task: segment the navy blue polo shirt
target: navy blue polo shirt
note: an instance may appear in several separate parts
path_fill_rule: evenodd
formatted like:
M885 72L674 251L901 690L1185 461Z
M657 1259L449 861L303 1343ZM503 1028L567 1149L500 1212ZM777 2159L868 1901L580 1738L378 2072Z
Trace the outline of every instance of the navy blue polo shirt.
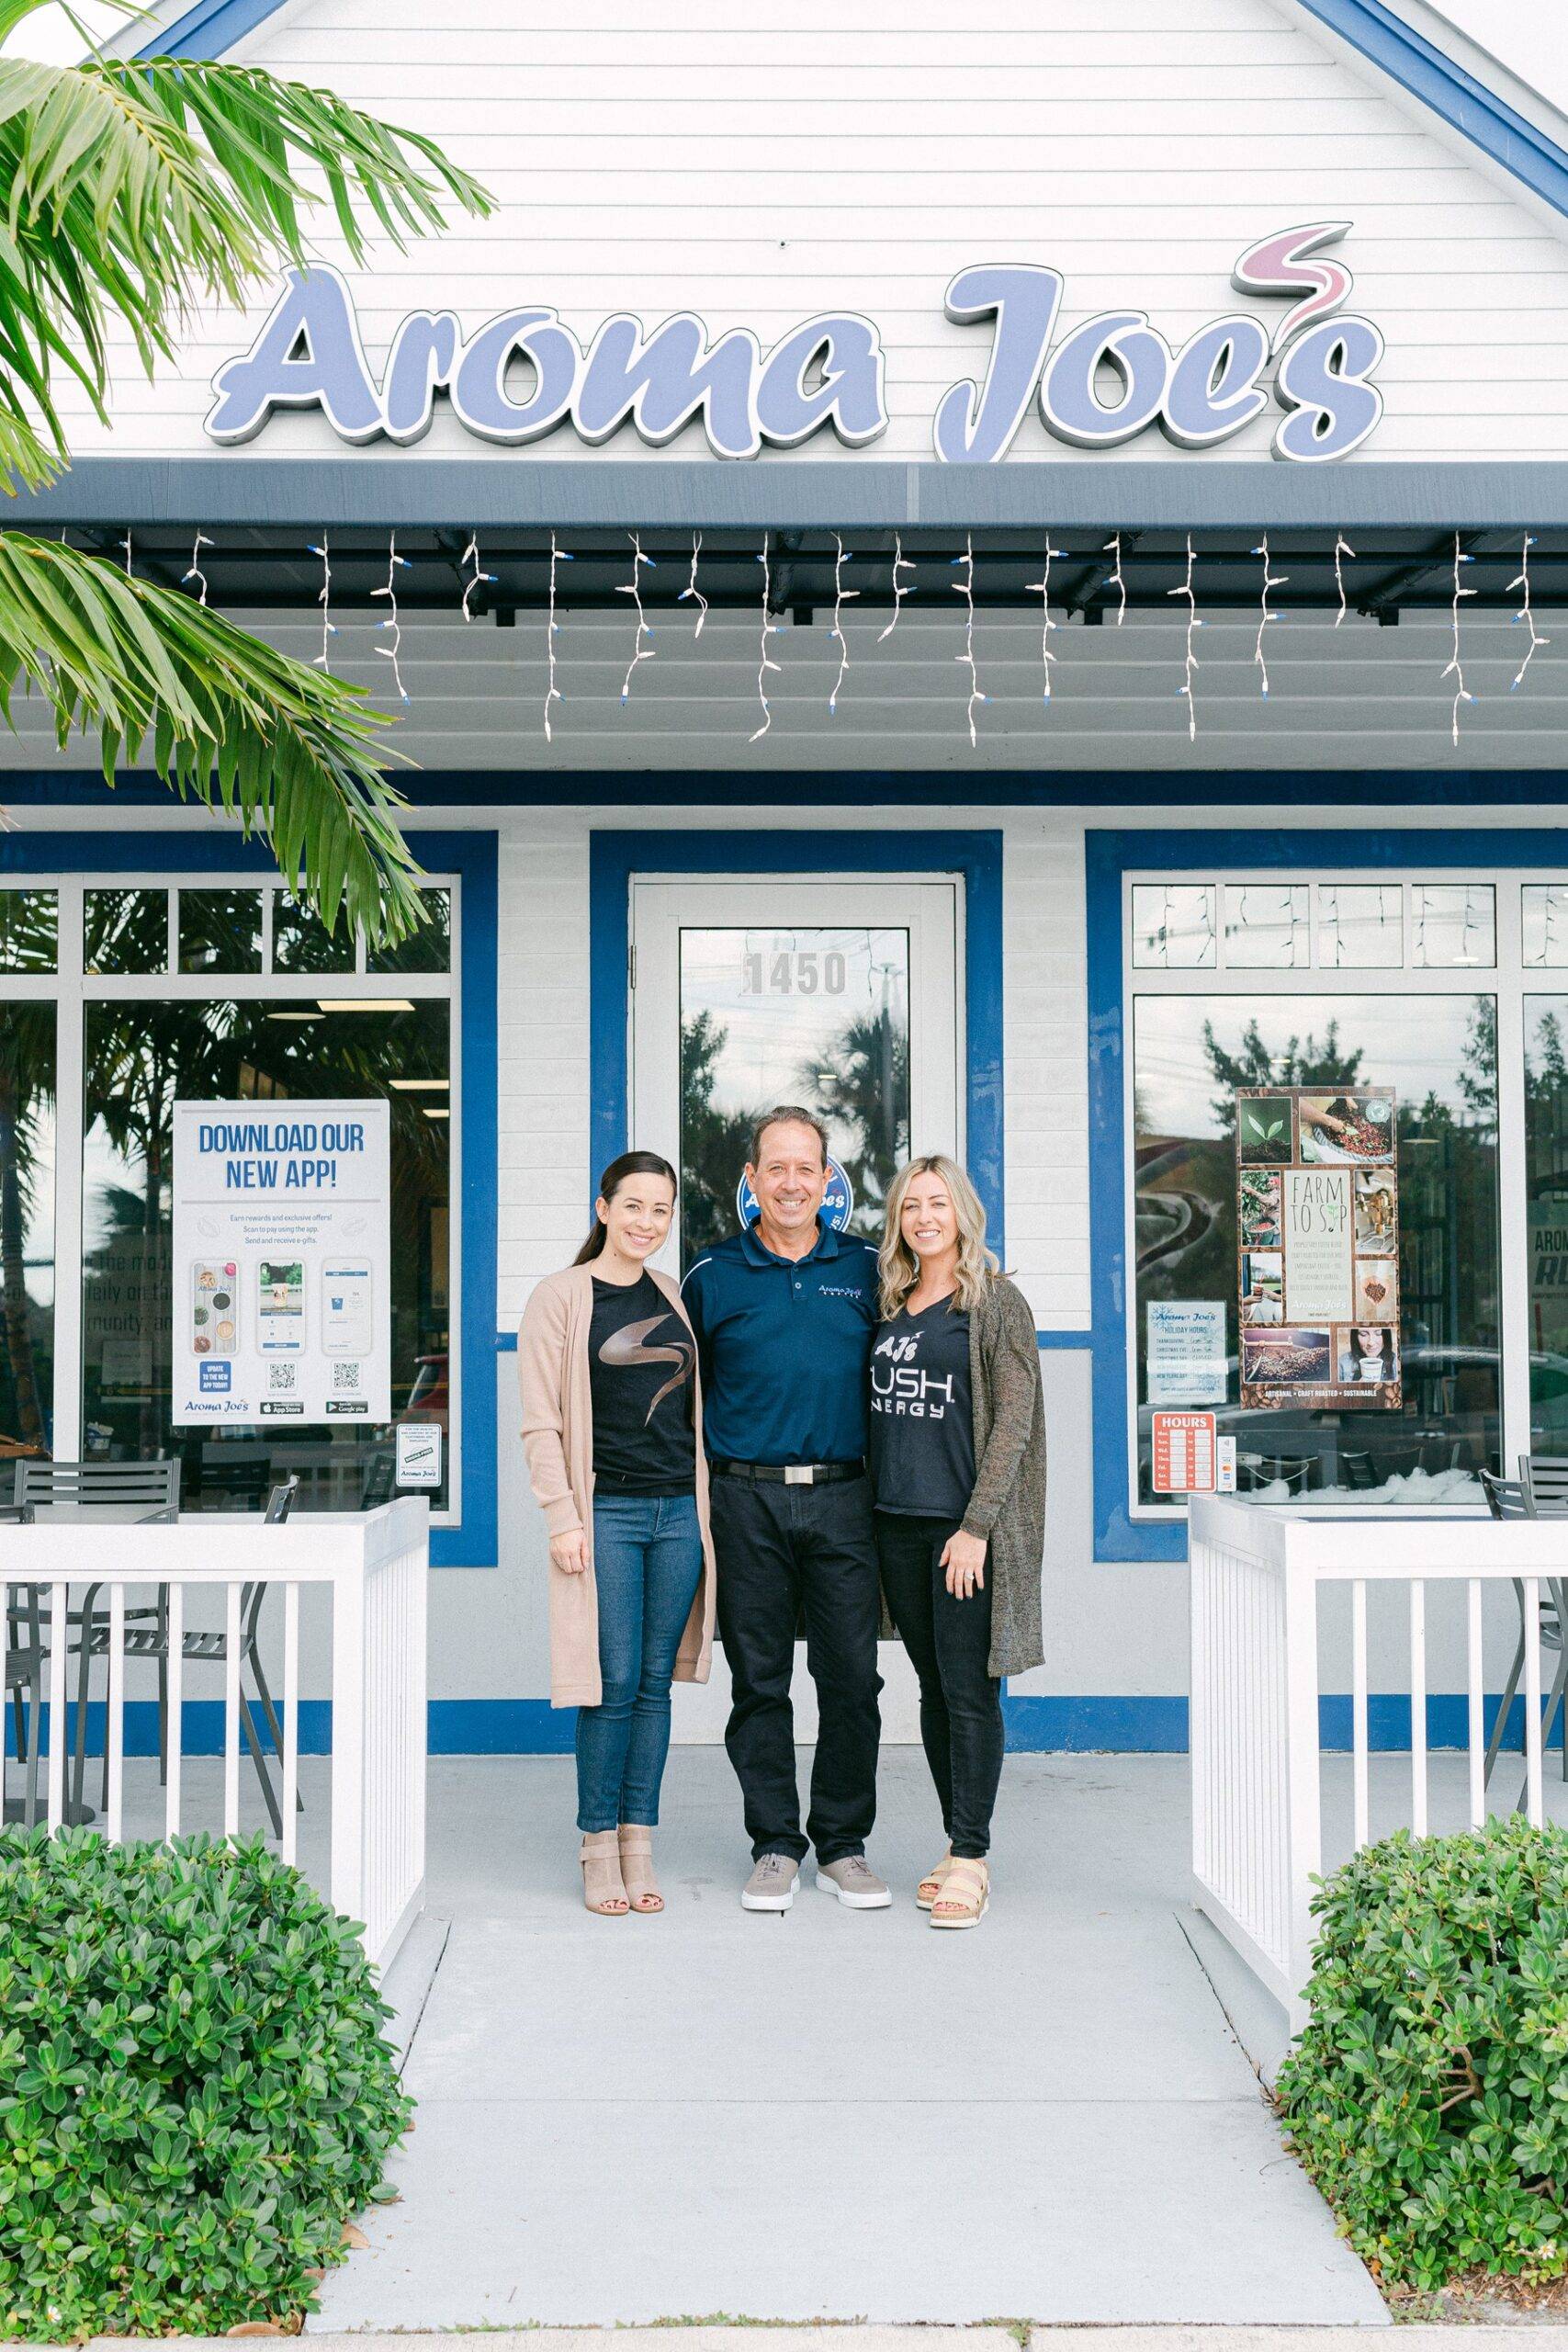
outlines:
M710 1457L774 1465L860 1460L868 1446L868 1359L878 1312L876 1255L866 1242L820 1227L818 1240L808 1256L795 1262L774 1256L750 1227L717 1243L691 1267L682 1293L698 1341L704 1387L704 1436Z

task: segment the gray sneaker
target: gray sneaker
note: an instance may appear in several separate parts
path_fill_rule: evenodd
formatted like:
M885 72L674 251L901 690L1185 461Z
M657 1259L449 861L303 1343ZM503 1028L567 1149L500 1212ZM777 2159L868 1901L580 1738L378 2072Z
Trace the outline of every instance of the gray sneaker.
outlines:
M759 1858L740 1896L741 1907L750 1911L782 1913L791 1907L799 1884L798 1867L791 1856L778 1852L767 1852Z
M818 1866L815 1879L818 1889L834 1895L841 1905L857 1909L874 1909L891 1906L890 1888L871 1870L863 1853L846 1855L830 1863Z

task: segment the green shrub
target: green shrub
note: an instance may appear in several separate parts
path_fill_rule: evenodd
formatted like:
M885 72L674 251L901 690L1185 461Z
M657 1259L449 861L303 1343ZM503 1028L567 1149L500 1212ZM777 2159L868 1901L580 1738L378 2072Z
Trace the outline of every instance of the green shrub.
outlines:
M1365 1849L1323 1887L1313 1906L1321 1925L1309 1989L1311 2021L1279 2077L1278 2095L1297 2153L1336 2211L1351 2245L1390 2281L1432 2289L1466 2271L1550 2274L1568 2266L1568 1833L1511 1816L1491 1819L1482 1831L1414 1840L1404 1832Z
M0 1832L0 2335L63 2342L98 2333L221 2333L243 2321L282 2320L311 2302L313 2274L340 2259L344 2223L372 2197L410 2113L381 2029L386 2012L355 1929L258 1839L231 1847L205 1837L163 1845L112 1846L94 1833Z

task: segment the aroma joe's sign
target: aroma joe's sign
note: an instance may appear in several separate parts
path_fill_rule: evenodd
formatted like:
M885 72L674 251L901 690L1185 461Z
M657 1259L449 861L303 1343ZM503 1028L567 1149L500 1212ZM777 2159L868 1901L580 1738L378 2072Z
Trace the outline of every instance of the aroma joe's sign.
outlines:
M592 447L627 425L648 445L661 446L698 419L715 455L740 459L802 443L826 428L850 447L872 444L889 424L884 355L875 323L852 312L823 313L802 322L765 351L750 330L736 327L713 338L694 312L679 311L650 329L628 311L606 319L585 346L550 308L505 310L467 334L453 311L414 311L399 322L378 376L365 349L351 288L336 269L318 265L288 270L276 303L248 350L219 368L205 432L221 446L250 441L277 409L318 409L344 442L415 444L429 430L441 395L465 430L489 443L524 447L566 424ZM1367 440L1382 413L1382 396L1371 379L1384 346L1376 325L1344 310L1354 283L1345 264L1325 253L1351 225L1334 221L1285 230L1258 242L1235 262L1231 282L1244 294L1288 299L1287 312L1274 323L1240 310L1219 316L1174 346L1140 310L1105 311L1061 333L1064 275L1043 265L994 264L964 268L947 287L945 314L954 322L990 330L983 375L951 386L931 418L935 456L946 462L993 462L1005 457L1032 404L1054 437L1089 450L1112 449L1154 425L1180 448L1204 449L1231 439L1274 402L1282 413L1271 440L1275 457L1308 464L1345 458Z

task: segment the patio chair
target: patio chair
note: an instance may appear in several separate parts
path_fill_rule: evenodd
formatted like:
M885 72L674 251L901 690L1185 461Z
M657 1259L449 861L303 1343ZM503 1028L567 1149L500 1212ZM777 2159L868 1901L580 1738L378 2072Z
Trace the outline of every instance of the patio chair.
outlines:
M1483 1467L1477 1473L1493 1518L1499 1521L1529 1519L1568 1513L1568 1485L1563 1487L1564 1500L1541 1510L1529 1476L1531 1456L1520 1456L1521 1477L1517 1480L1502 1479ZM1563 1636L1565 1614L1562 1581L1551 1579L1538 1610L1539 1635L1542 1648L1556 1652L1558 1661L1543 1725L1543 1747L1550 1739L1553 1718L1563 1701L1564 1668L1568 1654ZM1513 1583L1520 1616L1518 1641L1488 1744L1483 1785L1489 1781L1524 1668L1526 1642L1524 1581L1516 1579ZM1565 1748L1562 1777L1568 1781L1568 1752Z
M259 1623L269 1587L264 1580L243 1584L240 1603L240 1724L249 1747L275 1836L282 1837L282 1815L253 1717L253 1707L259 1702L278 1756L283 1752L283 1732L260 1657ZM163 1772L166 1774L168 1731L167 1708L167 1668L171 1651L166 1588L161 1590L154 1624L127 1626L124 1640L125 1658L153 1658L158 1662L160 1689L160 1750ZM229 1656L227 1629L185 1632L180 1655L186 1663L226 1664ZM264 1525L281 1525L288 1519L300 1484L297 1474L271 1490L263 1517ZM92 1656L107 1656L111 1629L102 1623L91 1634ZM108 1803L108 1741L105 1737L104 1803ZM79 1802L85 1761L78 1749L76 1794ZM256 1690L254 1701L244 1690L247 1670ZM304 1811L302 1799L297 1797L297 1810Z

